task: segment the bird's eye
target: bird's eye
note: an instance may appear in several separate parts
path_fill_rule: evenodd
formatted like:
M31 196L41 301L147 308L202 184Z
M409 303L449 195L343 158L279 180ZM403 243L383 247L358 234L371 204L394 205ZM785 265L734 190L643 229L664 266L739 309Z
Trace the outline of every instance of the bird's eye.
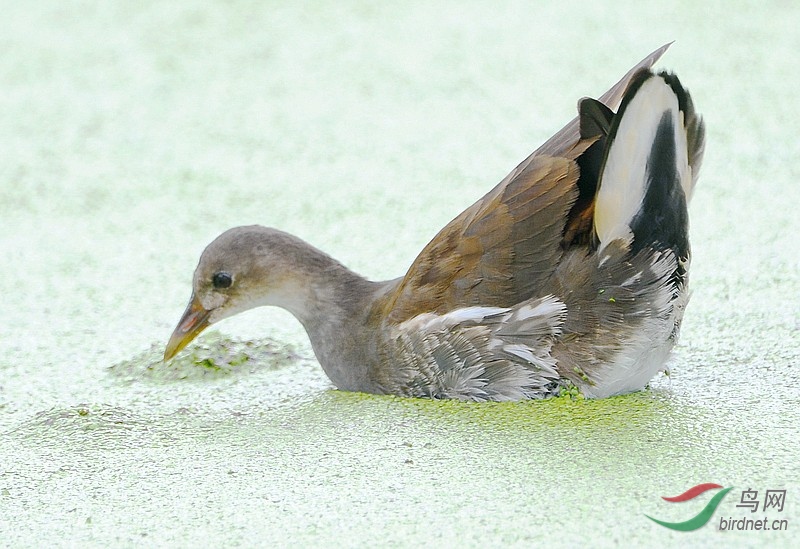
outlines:
M233 281L231 274L222 271L215 273L212 277L212 283L215 289L222 289L227 288L231 286Z

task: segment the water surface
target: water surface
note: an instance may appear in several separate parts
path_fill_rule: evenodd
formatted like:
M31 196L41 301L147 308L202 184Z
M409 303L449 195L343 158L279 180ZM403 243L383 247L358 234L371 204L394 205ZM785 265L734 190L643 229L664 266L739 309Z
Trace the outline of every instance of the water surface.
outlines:
M410 3L395 7L356 2L283 5L279 3L103 2L68 3L3 4L0 49L0 255L3 259L0 342L0 538L7 546L416 546L420 544L594 546L794 546L799 506L800 288L797 84L798 8L789 3L729 3L717 9L686 1L669 13L632 2L606 7L569 1L534 9L524 2ZM222 323L186 358L165 366L157 358L189 297L192 272L203 246L234 224L261 223L296 233L374 280L399 276L430 237L573 116L578 97L599 94L647 52L677 38L660 65L676 69L708 121L708 150L692 208L693 294L669 378L658 377L647 392L599 401L570 400L480 405L348 394L333 390L315 360L300 326L285 312L260 309ZM787 489L786 508L765 515L789 520L787 532L719 532L719 518L749 514L736 506L744 490ZM704 481L734 487L705 528L691 533L671 532L643 516L682 522L700 511L713 493L680 505L662 501Z

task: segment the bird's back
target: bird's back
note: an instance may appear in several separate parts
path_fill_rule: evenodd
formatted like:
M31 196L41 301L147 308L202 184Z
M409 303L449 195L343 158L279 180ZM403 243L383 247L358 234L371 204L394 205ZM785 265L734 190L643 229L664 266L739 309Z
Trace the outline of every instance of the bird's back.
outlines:
M393 293L381 305L386 308L381 353L386 366L374 372L377 384L386 392L422 396L479 400L502 400L543 397L575 384L586 396L602 397L641 389L664 365L676 338L686 303L690 256L687 206L702 158L705 130L688 93L673 74L655 74L645 68L632 73L617 114L601 102L585 99L579 105L578 127L572 143L560 143L560 155L549 155L541 148L486 196L445 227L426 248Z

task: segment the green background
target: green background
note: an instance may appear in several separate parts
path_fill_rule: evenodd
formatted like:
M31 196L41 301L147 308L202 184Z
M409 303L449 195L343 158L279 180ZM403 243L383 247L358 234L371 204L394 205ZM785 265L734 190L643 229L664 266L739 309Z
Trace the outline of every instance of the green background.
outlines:
M0 2L0 505L0 546L416 546L427 544L535 546L795 546L800 516L800 369L800 222L798 72L800 10L796 2L566 2L553 2L66 2ZM163 366L157 359L189 297L192 272L203 246L230 226L259 222L297 234L373 280L400 276L429 239L574 115L577 98L599 94L654 48L677 40L658 65L678 72L708 124L707 154L691 210L693 292L669 378L658 377L647 392L600 401L569 400L483 405L376 397L332 391L298 323L281 310L256 310L222 323L194 349L195 356L253 356L242 365L218 369L192 365L189 356ZM719 518L751 516L735 505L747 490L787 489L785 509L751 515L788 520L787 532L718 532ZM689 533L669 531L644 517L681 522L699 513L714 491L682 504L662 501L704 481L734 487L705 528Z

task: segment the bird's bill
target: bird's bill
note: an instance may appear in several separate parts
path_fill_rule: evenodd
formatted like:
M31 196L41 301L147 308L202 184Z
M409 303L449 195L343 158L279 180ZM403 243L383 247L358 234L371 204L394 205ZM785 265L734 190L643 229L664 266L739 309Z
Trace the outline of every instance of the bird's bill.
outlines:
M191 300L169 340L164 355L164 362L169 361L209 325L208 319L211 311L205 309L197 297L193 294Z

